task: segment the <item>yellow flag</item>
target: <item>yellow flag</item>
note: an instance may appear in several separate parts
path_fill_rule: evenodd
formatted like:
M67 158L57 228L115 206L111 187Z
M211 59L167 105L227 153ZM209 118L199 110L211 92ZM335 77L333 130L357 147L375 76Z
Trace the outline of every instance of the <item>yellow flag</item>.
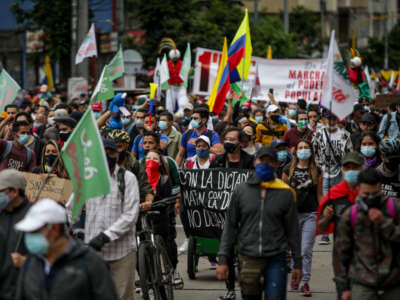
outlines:
M47 78L48 91L51 91L54 87L53 77L52 70L50 62L50 58L47 54L45 57L45 74Z
M267 57L265 58L269 59L272 59L272 49L271 45L268 45L267 50Z
M150 83L150 99L154 99L155 95L158 85L155 83Z

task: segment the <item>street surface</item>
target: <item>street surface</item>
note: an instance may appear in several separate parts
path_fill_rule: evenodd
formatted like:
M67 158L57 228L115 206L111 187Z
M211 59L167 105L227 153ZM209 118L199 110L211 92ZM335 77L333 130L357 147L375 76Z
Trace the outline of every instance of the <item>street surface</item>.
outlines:
M206 257L200 258L199 265L199 271L196 275L196 280L190 280L187 275L187 257L185 253L179 257L178 269L184 280L184 290L175 290L175 300L191 300L216 299L221 295L225 295L225 283L216 280L215 270L210 269L210 264ZM316 242L314 247L314 251L312 271L312 277L310 283L311 291L313 292L312 299L319 300L336 300L335 286L332 280L333 274L331 263L331 256L332 244L325 246L321 246ZM295 292L289 290L287 300L291 300L306 299L299 292ZM177 224L177 231L178 235L177 242L179 247L184 239L184 234L182 226ZM241 299L239 286L236 282L237 300ZM331 235L331 242L333 237ZM318 236L317 241L320 240Z

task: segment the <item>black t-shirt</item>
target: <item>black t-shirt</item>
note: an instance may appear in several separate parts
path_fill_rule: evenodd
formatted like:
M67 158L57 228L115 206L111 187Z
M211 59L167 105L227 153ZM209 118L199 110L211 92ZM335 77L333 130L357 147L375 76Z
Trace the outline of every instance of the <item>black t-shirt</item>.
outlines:
M384 196L388 196L396 198L400 197L400 175L398 174L392 175L394 176L389 176L383 172L378 167L378 172L380 173L382 182L381 189L381 191Z
M312 177L308 169L302 169L296 167L293 171L293 175L289 179L289 185L295 189L297 195L296 199L296 203L297 207L299 213L305 213L316 212L318 207L318 198L317 184L313 184ZM290 163L284 168L283 172L289 177L290 169Z
M238 162L229 162L228 160L228 167L231 168L240 168L240 161Z

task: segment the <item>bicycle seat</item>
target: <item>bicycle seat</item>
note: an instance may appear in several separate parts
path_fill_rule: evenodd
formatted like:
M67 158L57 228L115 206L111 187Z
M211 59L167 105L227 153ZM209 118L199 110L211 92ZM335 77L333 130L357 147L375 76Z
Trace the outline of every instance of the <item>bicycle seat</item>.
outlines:
M155 215L159 215L160 213L160 211L147 211L146 215L147 214L149 216Z

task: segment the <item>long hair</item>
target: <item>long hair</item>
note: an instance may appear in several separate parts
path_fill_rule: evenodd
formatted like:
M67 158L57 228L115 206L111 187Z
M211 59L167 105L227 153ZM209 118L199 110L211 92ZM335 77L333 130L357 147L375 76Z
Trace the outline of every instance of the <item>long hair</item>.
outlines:
M160 174L163 175L167 175L170 183L172 182L169 170L168 162L166 158L165 161L161 151L157 149L153 149L155 150L150 150L147 152L152 152L157 153L160 159Z
M54 140L50 140L48 141L47 141L43 148L41 158L41 162L40 167L41 173L47 173L47 171L45 167L45 157L46 147L49 145L51 145L55 147L58 156L59 154L60 156L60 150L58 145ZM67 179L69 178L68 173L67 173L62 160L61 157L60 157L57 163L56 170L57 168L58 177Z
M289 169L289 176L287 177L291 178L293 176L294 172L295 169L299 161L297 154L298 145L302 142L306 143L310 148L311 154L311 156L308 161L309 161L308 166L308 171L311 176L314 185L319 183L318 182L319 173L314 158L314 153L312 145L310 141L303 139L299 139L301 140L298 140L294 148L293 157Z

